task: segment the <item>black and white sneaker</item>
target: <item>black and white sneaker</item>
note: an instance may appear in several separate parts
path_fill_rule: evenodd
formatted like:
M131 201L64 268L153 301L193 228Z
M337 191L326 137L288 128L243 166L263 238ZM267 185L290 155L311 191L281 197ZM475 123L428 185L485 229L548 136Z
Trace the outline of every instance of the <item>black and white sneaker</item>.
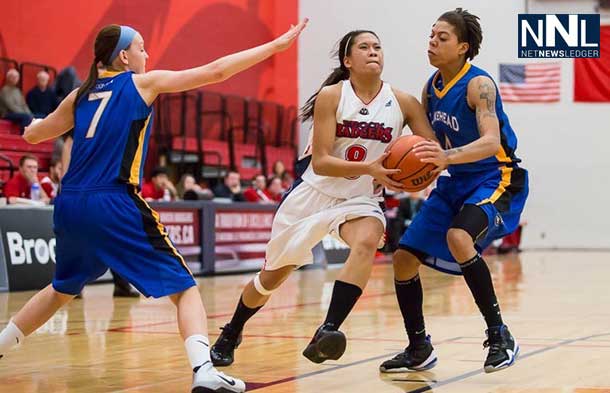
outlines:
M437 357L431 342L430 334L426 338L424 343L413 345L409 345L403 352L384 362L380 366L380 372L387 373L395 373L411 371L421 371L433 368L437 362Z
M330 324L326 324L319 327L311 341L303 352L303 355L311 361L315 363L321 363L328 359L337 360L342 356L346 348L346 337L343 333Z
M484 348L489 348L488 354L484 366L484 372L489 373L501 370L511 366L515 361L519 353L520 347L509 331L507 325L501 325L501 326L489 328L486 332L488 339L483 343Z
M192 393L241 393L246 391L246 384L241 380L228 376L212 367L209 367L205 369L201 368L194 374L192 388Z
M234 361L234 351L240 344L242 340L242 332L236 332L228 323L225 326L221 328L222 332L210 350L210 356L214 366L218 367L231 365Z

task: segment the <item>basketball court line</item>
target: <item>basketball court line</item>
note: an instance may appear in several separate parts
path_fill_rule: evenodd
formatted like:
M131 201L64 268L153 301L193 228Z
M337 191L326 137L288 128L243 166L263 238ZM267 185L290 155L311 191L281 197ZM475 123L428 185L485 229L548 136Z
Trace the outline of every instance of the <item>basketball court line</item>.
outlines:
M386 354L364 359L350 363L342 365L333 366L326 369L280 379L264 383L248 383L248 391L260 389L310 377L365 363L370 361L377 360L395 355L397 352L386 353ZM458 375L442 381L413 381L419 383L431 383L431 385L404 392L407 393L422 393L433 389L439 387L462 381L468 378L484 373L483 368L478 369ZM560 342L537 350L531 351L520 356L516 361L521 361L530 357L562 347L575 342L583 341L598 337L609 336L610 333L605 333L564 340ZM437 345L456 342L464 337L456 337L445 340L434 343Z
M311 336L276 335L271 334L244 334L242 338L259 338L282 339L291 339L295 340L304 339L310 340ZM370 337L353 337L349 336L349 341L372 342L385 342L392 343L407 344L407 339L389 339ZM520 338L519 343L523 346L538 348L548 348L552 344L527 343L527 340L554 341L559 342L567 341L573 339L524 339ZM156 334L169 335L178 335L179 333L175 331L156 331L134 330L114 330L111 332L119 333ZM480 346L485 338L481 337L465 337L463 336L459 339L474 339L479 341L452 341L451 344L464 345L473 345ZM598 349L605 348L610 348L610 345L599 344L585 345L580 345L565 345L571 348L594 348ZM214 333L209 333L209 337L216 337L220 334ZM434 343L436 346L438 343Z
M479 369L464 373L442 381L423 387L407 391L404 393L421 393L432 390L432 389L458 382L480 374L484 374L484 369L480 368ZM583 341L596 337L608 336L610 333L606 333L602 334L599 334L564 340L556 344L551 345L546 348L543 348L529 352L518 357L517 362L521 361L530 357L562 347L574 342Z
M396 351L385 353L385 354L372 357L341 365L334 365L325 369L288 377L264 383L255 383L257 382L247 383L247 391L251 391L260 389L306 378L342 369L362 364L368 362L385 358L396 355ZM452 338L440 341L436 344L441 344L451 342L451 341L460 339L461 337Z

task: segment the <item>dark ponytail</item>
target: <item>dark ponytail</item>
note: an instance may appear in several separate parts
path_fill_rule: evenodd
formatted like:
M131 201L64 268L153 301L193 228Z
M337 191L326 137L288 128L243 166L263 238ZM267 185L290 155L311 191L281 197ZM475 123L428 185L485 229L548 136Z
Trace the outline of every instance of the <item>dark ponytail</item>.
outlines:
M74 104L74 110L84 95L85 95L93 88L99 76L98 69L99 65L110 66L112 53L119 40L121 29L119 25L113 24L104 27L98 34L95 41L94 50L94 59L91 65L88 76L84 83L79 87Z
M339 42L338 48L333 54L339 61L339 66L334 69L321 86L306 102L301 109L301 121L305 122L313 117L316 99L321 89L327 86L333 85L343 80L349 79L350 74L348 69L344 63L344 58L351 54L351 48L355 41L358 35L365 33L369 33L378 38L378 36L373 31L367 30L354 30L346 34Z
M468 11L461 8L456 8L455 10L446 12L437 19L440 21L444 21L452 25L458 38L458 42L468 42L469 48L465 55L467 59L472 60L479 52L482 40L482 30L479 21L479 17L468 12Z

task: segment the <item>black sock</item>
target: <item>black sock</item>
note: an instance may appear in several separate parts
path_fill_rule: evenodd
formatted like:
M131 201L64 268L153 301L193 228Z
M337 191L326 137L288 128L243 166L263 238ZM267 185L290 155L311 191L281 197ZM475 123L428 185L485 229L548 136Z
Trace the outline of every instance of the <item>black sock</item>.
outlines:
M481 256L477 254L472 259L460 264L464 277L474 297L476 303L484 317L488 327L499 326L503 324L499 306L494 290L490 272L485 262Z
M395 285L396 295L409 339L409 344L416 345L425 342L426 333L423 312L423 291L419 274L414 277L406 281L399 281L395 280Z
M254 308L250 308L245 305L243 301L242 297L240 297L239 302L237 306L233 316L229 324L235 332L241 332L246 322L263 307L261 306Z
M355 285L343 281L335 280L331 301L324 324L332 324L337 330L345 320L362 293L362 289Z

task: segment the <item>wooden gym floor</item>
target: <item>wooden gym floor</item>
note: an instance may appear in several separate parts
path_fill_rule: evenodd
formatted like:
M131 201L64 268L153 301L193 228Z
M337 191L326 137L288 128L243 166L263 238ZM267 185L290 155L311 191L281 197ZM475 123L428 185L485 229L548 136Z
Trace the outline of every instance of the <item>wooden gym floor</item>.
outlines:
M340 360L317 365L308 362L300 353L325 315L337 269L299 271L274 295L269 303L247 324L244 340L237 352L235 364L222 371L247 380L249 391L266 392L385 392L610 393L610 253L529 251L516 256L488 257L505 320L521 344L521 357L511 369L488 375L482 373L484 324L462 278L444 275L422 267L427 327L439 356L438 366L427 372L382 375L378 371L379 364L403 349L406 337L395 298L391 263L376 264L369 286L342 328L348 337L348 349ZM63 309L20 348L10 352L0 362L0 392L22 393L45 392L186 392L190 389L191 374L176 326L174 309L168 299L111 299L112 284L87 286L82 300L76 300ZM248 274L200 279L200 288L208 311L211 341L215 340L221 326L230 318L241 290L252 276ZM0 328L4 325L33 292L0 293Z

